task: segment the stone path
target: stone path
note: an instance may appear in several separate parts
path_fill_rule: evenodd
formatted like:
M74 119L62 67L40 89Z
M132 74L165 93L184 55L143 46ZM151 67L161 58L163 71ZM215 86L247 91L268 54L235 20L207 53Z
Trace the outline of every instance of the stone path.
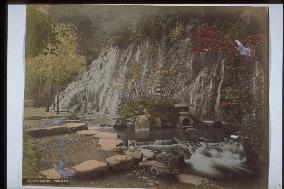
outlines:
M107 173L108 171L117 170L125 170L130 168L142 161L143 154L135 148L130 150L126 150L123 154L118 154L105 158L104 162L93 159L82 162L76 165L72 166L72 168L68 169L74 173L74 177L78 177L90 175L98 175ZM123 141L119 139L116 133L103 132L92 129L87 131L88 127L85 123L65 123L64 125L51 127L44 129L37 129L30 130L31 133L36 134L43 132L45 135L48 130L54 132L58 130L61 132L72 131L76 131L77 129L77 134L82 135L93 135L99 142L100 147L99 149L107 151L113 150L114 151L118 145L121 145ZM60 174L54 169L44 170L39 172L40 177L51 179L56 179L61 178Z

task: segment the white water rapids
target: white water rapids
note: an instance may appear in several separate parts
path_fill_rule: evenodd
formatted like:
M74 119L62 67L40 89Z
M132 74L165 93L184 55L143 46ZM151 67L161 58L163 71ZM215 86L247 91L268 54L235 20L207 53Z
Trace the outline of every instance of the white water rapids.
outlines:
M138 143L139 148L144 150L146 149L148 154L148 150L154 151L170 153L176 154L181 152L185 158L185 162L187 166L194 174L219 178L223 178L232 174L242 175L246 175L252 172L246 168L245 162L246 160L244 150L242 145L232 141L228 142L214 143L207 143L203 142L199 143L188 142L176 140L157 140L154 142L144 142Z

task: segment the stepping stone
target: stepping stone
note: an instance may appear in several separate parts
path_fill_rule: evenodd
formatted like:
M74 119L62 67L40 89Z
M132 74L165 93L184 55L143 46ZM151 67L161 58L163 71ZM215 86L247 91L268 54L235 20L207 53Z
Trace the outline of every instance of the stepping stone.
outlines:
M107 150L105 151L113 150L119 145L123 143L123 141L119 139L108 139L100 138L99 141L99 145L100 145L102 150Z
M39 137L51 135L56 135L70 133L82 130L87 130L88 128L86 123L64 123L64 124L56 126L52 126L44 128L38 128L28 129L27 132L33 137Z
M68 133L68 128L64 125L60 125L58 126L53 126L47 127L45 128L47 132L47 134L53 135L54 133L54 135L57 134Z
M68 123L82 123L82 121L80 120L66 120L63 122Z
M131 156L127 155L116 155L109 157L104 160L107 162L108 167L114 170L124 170L128 169L136 164L135 158Z
M70 132L78 131L83 130L88 130L87 124L85 123L65 123L64 125L67 127Z
M100 139L117 139L117 133L102 132L100 132L94 136L97 138Z
M99 133L99 131L93 130L80 130L82 131L77 131L78 134L83 135L95 135Z
M44 170L39 172L39 175L44 178L49 179L61 179L61 175L53 168L54 169Z
M78 176L89 174L101 174L107 171L108 169L108 167L106 163L97 161L98 160L88 160L72 167L72 168L75 172L75 175Z
M35 137L40 137L48 135L48 133L46 129L44 128L30 128L32 129L27 129L27 133L28 132L30 136Z
M181 174L177 176L177 179L181 182L189 184L194 184L192 185L198 186L202 184L203 183L208 183L210 182L209 179L206 178L193 175L183 174Z

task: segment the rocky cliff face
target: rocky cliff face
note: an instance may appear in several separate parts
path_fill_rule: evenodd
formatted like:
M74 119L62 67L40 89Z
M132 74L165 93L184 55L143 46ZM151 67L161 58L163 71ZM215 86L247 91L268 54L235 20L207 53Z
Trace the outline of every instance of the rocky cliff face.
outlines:
M161 88L165 97L174 98L192 104L192 113L203 119L223 119L223 112L220 107L220 101L222 98L222 93L223 83L226 78L225 70L228 64L226 59L222 54L205 52L200 54L192 54L190 51L191 45L189 37L178 40L174 40L165 38L159 42L152 42L149 40L144 40L132 43L125 49L120 49L116 47L109 47L93 62L89 69L84 75L81 80L71 83L60 95L60 108L89 113L100 114L107 113L114 116L120 103L134 98L153 97L155 94L155 90L159 82L157 81L162 81Z

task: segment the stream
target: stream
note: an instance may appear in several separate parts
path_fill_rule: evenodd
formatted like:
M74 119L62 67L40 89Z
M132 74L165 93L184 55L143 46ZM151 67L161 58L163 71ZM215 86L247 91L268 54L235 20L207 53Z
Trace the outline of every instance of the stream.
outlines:
M134 140L137 147L146 155L150 153L159 153L182 154L185 160L186 166L185 172L187 173L214 179L239 178L244 178L254 173L245 165L246 159L243 146L233 137L230 138L231 134L223 132L221 128L217 129L202 130L198 129L192 129L186 132L182 129L175 128L171 129L153 129L155 130L143 129L127 130L119 131L109 127L98 127L98 130L110 132L116 132L121 140Z

